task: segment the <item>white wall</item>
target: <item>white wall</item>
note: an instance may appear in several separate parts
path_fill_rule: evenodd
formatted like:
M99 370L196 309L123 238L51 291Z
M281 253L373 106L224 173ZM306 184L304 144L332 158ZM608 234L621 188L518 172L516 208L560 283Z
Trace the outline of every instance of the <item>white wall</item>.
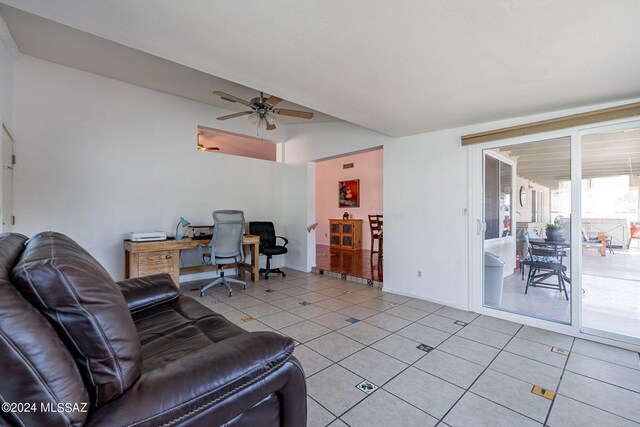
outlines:
M316 175L315 179L316 197L316 220L319 224L316 230L316 244L329 245L329 219L341 219L346 211L355 219L362 219L362 249L371 249L371 236L368 218L368 214L383 214L383 150L374 150L358 154L341 157L316 163ZM352 208L338 208L338 182L351 179L359 179L360 206ZM343 165L347 163L353 163L353 168L343 169Z
M197 125L202 125L250 135L254 129L248 120L220 122L214 119L227 111L22 55L15 64L14 89L16 151L19 161L15 173L15 213L17 220L14 230L29 235L45 230L61 231L74 238L99 260L116 280L123 277L124 254L122 241L130 231L163 230L173 235L179 217L184 216L195 224L211 224L211 211L217 209L242 209L247 220L273 220L278 228L283 228L282 209L283 164L261 160L199 152L196 148ZM270 137L281 138L279 133L270 133ZM274 259L275 265L283 261Z
M385 174L384 185L385 235L384 284L385 290L422 297L456 306L466 307L468 290L467 248L468 220L463 211L468 204L467 150L460 145L460 134L456 129L402 138L384 146ZM422 277L418 277L418 270L422 271Z
M542 194L542 205L537 208L542 214L543 218L539 222L549 222L549 196L550 192L548 188L534 183L529 180L519 176L517 176L516 185L514 188L515 193L514 197L514 201L516 208L516 220L519 222L532 222L533 204L533 190ZM524 206L520 206L519 192L521 187L524 187L527 195Z
M313 222L310 215L315 213L315 203L308 196L315 186L313 180L304 172L317 160L383 146L385 238L384 276L384 290L415 296L463 308L469 308L470 279L469 274L469 236L476 234L469 227L470 218L465 213L470 201L468 169L469 165L469 151L459 142L462 135L588 111L636 101L628 100L616 103L604 104L458 128L401 138L391 138L348 123L329 123L288 127L289 134L284 146L285 156L285 222L288 227L295 224L288 234L300 248L307 248L308 253L297 253L286 261L302 269L309 269L316 262L311 252L315 249L315 233L306 234L301 218L307 218L308 223ZM418 277L417 271L422 270L422 278ZM477 218L481 217L481 212L476 212Z
M297 195L304 188L311 189L316 186L312 179L303 184L304 174L298 173L292 178L294 170L304 169L306 162L383 146L383 179L385 227L384 288L388 291L417 296L461 307L468 306L467 239L467 217L462 214L467 204L467 150L460 146L460 130L452 130L395 139L346 123L324 123L290 128L290 135L284 145L287 167L286 172L285 193L291 193L294 185ZM290 220L315 211L315 204L305 203L301 194L296 203L290 197L285 220L288 227ZM315 260L306 254L299 254L298 260L308 259L314 266ZM296 238L306 239L306 231L295 234ZM422 270L422 278L417 277L417 270ZM287 263L292 262L294 258L287 258Z

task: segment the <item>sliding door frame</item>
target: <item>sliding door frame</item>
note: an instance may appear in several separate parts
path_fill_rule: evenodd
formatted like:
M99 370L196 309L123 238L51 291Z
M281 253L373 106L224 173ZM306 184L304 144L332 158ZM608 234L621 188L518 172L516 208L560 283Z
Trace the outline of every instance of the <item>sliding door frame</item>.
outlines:
M640 120L636 117L635 120L629 120L620 122L604 124L595 126L586 127L580 130L579 135L580 139L579 144L582 145L581 136L591 135L606 132L620 131L622 130L640 128ZM609 342L613 342L617 343L622 342L626 342L636 346L636 347L640 347L640 339L626 336L593 328L583 326L581 321L579 326L581 335L606 339ZM582 277L582 265L580 265L580 274ZM582 311L582 303L580 306L580 311ZM582 228L582 220L580 223L581 230Z
M468 244L469 272L469 309L478 313L543 329L626 348L640 352L640 344L628 339L594 330L582 328L582 275L581 240L580 232L582 223L581 200L582 175L581 152L581 135L612 130L631 128L640 123L637 117L614 120L597 125L591 124L570 128L476 144L468 145L468 175L469 213L468 220L469 240ZM483 150L513 145L530 143L563 137L571 139L571 202L572 206L571 225L571 299L571 325L564 324L483 306L483 160Z

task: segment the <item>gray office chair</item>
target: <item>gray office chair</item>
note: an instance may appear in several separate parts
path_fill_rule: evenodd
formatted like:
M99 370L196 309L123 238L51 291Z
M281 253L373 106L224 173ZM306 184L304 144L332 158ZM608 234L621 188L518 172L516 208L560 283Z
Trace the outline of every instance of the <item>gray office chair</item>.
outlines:
M238 264L244 261L244 256L242 248L243 244L244 224L245 224L243 212L235 210L221 210L212 212L214 223L214 228L212 240L210 244L200 246L202 259L203 263L208 264L217 265L220 271L220 277L209 283L200 287L200 296L202 297L206 289L218 284L222 284L227 288L230 298L232 295L232 290L229 283L237 283L243 285L243 289L246 289L246 282L236 279L225 277L224 266L231 264Z

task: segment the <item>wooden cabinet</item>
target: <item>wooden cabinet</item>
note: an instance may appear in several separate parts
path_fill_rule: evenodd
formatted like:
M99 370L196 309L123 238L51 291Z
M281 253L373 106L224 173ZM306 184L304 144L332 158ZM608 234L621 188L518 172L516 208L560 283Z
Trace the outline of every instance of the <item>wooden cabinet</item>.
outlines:
M362 249L362 224L363 220L359 219L351 219L347 220L337 219L330 219L330 234L329 239L331 248L341 249L356 250Z

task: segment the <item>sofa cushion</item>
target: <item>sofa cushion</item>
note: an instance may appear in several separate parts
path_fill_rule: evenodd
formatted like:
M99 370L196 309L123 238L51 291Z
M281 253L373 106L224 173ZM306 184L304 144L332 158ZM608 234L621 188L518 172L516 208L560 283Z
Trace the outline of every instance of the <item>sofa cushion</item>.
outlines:
M7 279L10 271L23 250L26 237L18 234L2 233L0 237L0 355L0 370L3 374L0 383L0 396L7 402L36 404L36 412L19 411L3 411L2 415L8 423L19 425L41 425L80 426L86 421L89 404L89 398L78 369L71 355L47 320L28 302L19 293ZM42 408L56 408L59 402L77 404L77 410L69 412L43 411Z
M20 259L12 271L12 281L21 293L46 316L73 354L93 402L99 406L123 394L140 375L142 354L139 339L125 300L118 286L99 263L86 251L70 238L60 233L43 232L30 239Z
M133 317L141 339L144 357L143 374L127 393L127 398L113 401L94 412L86 425L113 425L117 423L143 426L176 425L210 411L206 417L200 417L201 425L221 425L254 406L271 393L279 393L292 376L285 364L290 363L294 348L293 339L271 332L248 332L189 297L180 297L137 313ZM268 414L275 419L269 422L266 416L255 425L288 425L280 420L280 410ZM304 386L296 394L304 401ZM281 401L277 407L285 404Z
M143 362L143 374L173 361L179 360L192 353L233 337L247 333L244 329L232 323L221 315L212 311L192 298L183 296L167 303L153 307L140 313L135 313L133 316L142 346Z

